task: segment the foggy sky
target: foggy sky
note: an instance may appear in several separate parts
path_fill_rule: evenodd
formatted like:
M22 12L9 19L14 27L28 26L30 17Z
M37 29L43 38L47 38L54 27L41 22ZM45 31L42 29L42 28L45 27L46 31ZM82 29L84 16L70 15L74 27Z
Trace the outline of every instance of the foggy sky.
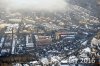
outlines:
M66 9L67 3L65 0L1 0L0 3L4 4L2 5L6 7L4 8L13 9L30 9L39 11L40 10L53 11L57 11L62 10L62 11Z

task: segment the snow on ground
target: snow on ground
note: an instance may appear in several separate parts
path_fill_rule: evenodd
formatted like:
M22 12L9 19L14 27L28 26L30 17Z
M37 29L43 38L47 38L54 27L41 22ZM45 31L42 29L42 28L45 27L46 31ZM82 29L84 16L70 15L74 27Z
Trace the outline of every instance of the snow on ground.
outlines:
M44 65L45 63L45 65L49 63L48 59L46 58L42 58L41 61Z
M90 54L91 50L89 47L88 47L82 50L87 53L88 51Z

